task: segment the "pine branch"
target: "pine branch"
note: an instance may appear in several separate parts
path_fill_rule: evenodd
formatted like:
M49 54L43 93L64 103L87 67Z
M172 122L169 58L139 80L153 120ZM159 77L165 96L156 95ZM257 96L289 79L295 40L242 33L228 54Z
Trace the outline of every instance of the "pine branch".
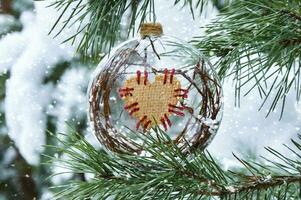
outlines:
M263 100L262 108L269 98L274 98L267 115L276 109L280 101L282 105L281 117L282 117L287 95L291 90L296 89L296 97L298 101L300 100L301 88L300 78L301 74L300 61L301 53L300 49L301 45L301 15L300 10L301 2L297 0L289 1L285 1L279 0L275 1L255 0L246 1L238 0L233 3L230 7L220 14L217 20L207 26L207 35L203 37L199 37L194 40L199 49L207 53L207 55L214 55L219 58L217 65L219 75L223 78L234 75L236 84L236 95L239 100L241 89L245 87L248 82L256 82L244 95L257 88L259 93Z
M230 4L232 0L174 0L174 5L180 4L183 6L187 6L189 7L193 18L195 17L195 14L199 15L203 13L204 9L209 5L207 4L211 2L216 8L220 10L224 9Z
M86 181L74 180L64 185L54 187L53 190L56 191L55 199L105 199L109 197L117 199L210 199L218 197L222 199L273 199L271 198L284 199L297 198L300 194L300 183L301 179L300 170L300 163L297 159L293 160L286 158L280 153L270 148L267 149L277 158L272 161L267 160L268 164L264 165L254 162L248 162L240 158L236 157L242 164L244 168L234 171L224 171L222 168L208 152L203 152L199 151L193 152L189 155L183 154L177 146L172 143L170 138L161 130L157 128L155 136L148 135L144 136L137 136L145 141L145 156L140 156L131 154L121 153L112 154L103 150L97 150L82 137L78 133L73 133L70 137L70 142L60 141L60 146L49 146L49 148L53 148L60 153L68 154L68 159L52 158L51 162L60 163L61 167L64 167L74 173L84 173L92 175L94 178ZM298 142L293 140L294 145L299 151L288 148L297 158L301 158L301 135ZM276 162L277 159L283 162ZM241 173L245 171L248 173Z
M174 5L182 4L182 6L189 6L193 19L195 16L195 11L197 11L199 15L203 12L205 7L210 1L208 0L196 0L198 1L192 0L174 0ZM219 0L215 0L216 3Z
M71 27L76 27L77 31L76 33L65 40L64 42L71 41L73 45L77 39L78 41L77 48L79 53L85 57L99 61L103 52L105 51L109 51L115 43L121 39L121 25L124 17L130 18L129 19L126 26L128 35L137 31L136 23L139 19L139 28L141 23L146 21L151 22L156 21L155 5L154 0L145 0L141 1L135 0L116 0L112 1L102 0L99 1L93 0L87 2L82 0L50 0L54 2L50 6L54 7L61 13L50 31L55 37L61 34L63 30L67 29ZM194 19L195 13L200 14L202 13L209 0L199 0L195 1L191 0L174 0L174 5L189 6ZM213 0L213 3L220 8L228 4L228 0L221 4L219 0Z
M129 12L131 13L128 33L135 31L135 20L140 19L141 21L149 20L154 21L154 0L145 0L142 2L135 0L126 1L122 0L106 1L108 0L92 0L87 2L82 0L57 0L50 5L56 8L61 13L51 30L50 33L55 33L55 37L61 34L64 29L68 29L72 26L77 28L77 32L64 41L71 41L73 44L77 39L79 40L78 51L83 55L93 59L99 59L102 52L107 49L110 49L114 43L120 39L120 30L122 22L122 18ZM71 12L67 11L71 9ZM56 28L60 28L57 31ZM151 19L146 19L148 17Z

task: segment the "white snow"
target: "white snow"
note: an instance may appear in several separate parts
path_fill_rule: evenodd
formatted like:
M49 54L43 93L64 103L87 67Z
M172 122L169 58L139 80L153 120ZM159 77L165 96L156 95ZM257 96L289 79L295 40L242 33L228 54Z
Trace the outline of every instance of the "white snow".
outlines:
M81 66L71 69L65 72L54 91L53 96L55 103L54 109L50 109L50 114L57 117L57 131L63 133L67 133L66 122L70 120L79 121L86 116L86 89L88 82L87 77L89 77L89 71L86 67Z
M9 70L12 65L15 61L15 58L17 58L25 48L25 37L24 37L19 33L12 33L8 34L4 37L0 39L0 74L4 73L8 70ZM15 21L13 17L9 15L0 15L0 30L4 32L7 32L6 28L9 24L16 23L13 21ZM23 22L23 26L28 27L32 20L27 20L24 15L22 22Z
M12 33L7 35L1 40L0 41L0 74L2 73L6 73L11 67L15 61L16 58L19 57L19 56L25 48L26 44L25 37L24 37L19 33Z
M1 41L6 40L7 44L2 53L0 51L0 58L8 58L3 68L11 69L10 74L10 78L7 83L5 105L7 125L9 129L9 135L15 142L24 158L31 164L38 164L40 155L43 150L43 146L45 143L45 135L46 121L45 108L49 102L53 89L51 85L43 85L43 81L46 74L55 64L62 60L70 60L73 53L72 49L60 44L47 35L53 16L53 10L44 8L40 3L36 3L36 14L29 12L23 13L21 17L24 27L20 33L16 33L12 36L8 35ZM13 48L18 46L19 41L21 48ZM15 51L10 51L10 49L18 49Z

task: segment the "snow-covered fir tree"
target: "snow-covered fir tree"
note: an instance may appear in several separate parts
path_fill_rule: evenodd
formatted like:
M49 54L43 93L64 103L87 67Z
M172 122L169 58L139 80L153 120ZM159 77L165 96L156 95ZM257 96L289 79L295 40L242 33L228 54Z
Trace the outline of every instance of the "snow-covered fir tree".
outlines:
M105 54L109 52L111 47L137 35L143 10L147 16L156 14L156 19L164 26L164 33L190 42L208 57L215 67L222 80L224 95L224 112L223 121L216 137L207 149L218 164L221 170L234 170L258 177L258 183L270 183L257 188L244 191L245 196L251 195L255 199L257 190L261 199L261 189L266 189L270 199L277 199L277 195L283 199L297 199L299 194L293 188L300 188L300 184L290 185L295 179L279 179L266 171L269 175L246 172L250 167L245 162L245 168L241 168L243 161L239 158L249 161L255 160L262 165L272 164L266 160L259 159L261 155L276 162L283 162L287 167L276 164L275 173L284 170L300 179L300 156L300 146L291 145L291 139L297 142L301 127L300 84L301 4L298 0L276 1L252 0L246 2L239 0L229 1L211 0L161 0L124 1L126 6L122 8L121 1L98 1L99 5L108 6L112 9L102 16L105 20L97 19L95 8L88 5L94 5L96 1L65 0L47 0L43 1L21 0L1 0L0 9L0 199L54 199L59 192L48 188L77 180L88 184L95 174L73 171L68 174L60 161L70 159L70 153L66 152L57 153L56 149L46 148L45 145L70 148L76 147L56 142L56 136L63 141L76 141L85 146L74 138L72 132L76 131L94 146L86 155L97 150L106 158L111 158L100 150L101 146L93 134L87 123L87 89L92 73ZM141 188L145 187L145 196L141 195L139 188L123 185L125 193L121 192L120 188L116 189L120 194L110 190L110 196L138 199L152 199L157 188L141 181ZM229 198L243 198L240 193L240 183L238 178L236 184L220 184L220 191L230 192ZM103 43L95 39L93 45L98 48L91 49L81 42L85 35L101 34L105 37L112 36ZM157 197L181 198L180 193L171 183L165 187L170 189L170 195L158 192ZM91 191L91 199L101 199L102 192L94 193L95 188L101 190L101 186L93 188L86 185ZM192 198L202 195L205 200L211 194L200 183L200 193ZM71 190L60 195L62 199L71 198L77 192ZM59 158L56 162L45 165L50 159L43 154ZM83 188L77 186L82 193L77 198L87 197ZM178 184L187 184L187 188L192 185L179 178ZM113 16L114 9L124 11ZM111 28L117 32L105 32L105 28ZM92 22L96 22L88 28L83 27ZM204 163L209 158L202 154ZM182 197L190 199L189 192ZM76 17L86 14L81 20ZM142 12L135 14L135 8ZM214 184L210 179L207 185ZM265 147L271 147L270 153ZM271 152L277 155L275 160ZM281 152L283 156L279 156L276 152ZM288 144L288 148L281 144ZM164 184L164 180L157 183ZM224 198L221 194L215 195ZM59 174L49 178L53 174ZM233 152L239 159L235 158Z

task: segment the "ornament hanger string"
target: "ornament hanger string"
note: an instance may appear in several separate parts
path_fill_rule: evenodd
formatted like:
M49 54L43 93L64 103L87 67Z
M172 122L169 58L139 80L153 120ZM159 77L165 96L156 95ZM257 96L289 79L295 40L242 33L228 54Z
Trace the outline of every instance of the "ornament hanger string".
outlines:
M159 60L160 60L160 57L158 53L155 48L153 41L151 38L151 36L158 36L158 37L162 35L163 33L163 29L161 24L159 23L143 23L142 25L141 23L140 34L142 38L144 38L148 37L149 40L154 53L155 53Z
M160 57L156 50L153 42L150 36L161 36L163 32L162 26L160 23L156 23L156 19L155 6L153 2L151 0L149 6L149 11L145 14L149 16L149 22L142 22L140 26L140 34L143 39L147 37L149 38L151 46L154 52L160 61ZM151 22L153 23L150 23Z

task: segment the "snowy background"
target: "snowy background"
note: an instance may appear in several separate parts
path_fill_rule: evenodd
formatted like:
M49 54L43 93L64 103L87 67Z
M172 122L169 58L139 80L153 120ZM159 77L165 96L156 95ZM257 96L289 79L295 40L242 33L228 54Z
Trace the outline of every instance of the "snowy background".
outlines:
M45 8L49 2L33 2L29 0L3 0L2 4L9 2L12 8L0 12L0 199L31 199L36 196L40 199L51 199L51 192L47 189L50 185L60 183L73 177L71 175L58 177L45 181L52 172L59 172L59 168L41 165L44 159L40 154L47 153L43 145L54 143L45 130L68 133L69 129L66 125L66 121L86 136L93 144L98 145L97 141L87 127L86 114L86 90L91 75L96 66L91 64L83 63L75 53L75 46L60 43L74 32L71 27L54 40L48 33L59 13L51 8ZM237 164L233 157L232 152L242 156L250 155L254 157L261 155L267 155L263 146L271 146L284 153L289 154L281 145L287 143L300 132L301 124L301 105L297 105L294 92L288 93L284 116L279 122L280 109L266 118L266 108L257 111L262 102L256 90L241 100L240 108L234 106L234 87L230 78L223 83L225 105L223 121L218 134L208 148L211 153L227 168ZM165 34L174 36L189 41L194 36L198 36L204 32L199 27L203 26L215 17L218 11L214 6L208 5L205 12L193 21L188 8L174 7L172 1L157 1L156 6L157 18L163 25Z

